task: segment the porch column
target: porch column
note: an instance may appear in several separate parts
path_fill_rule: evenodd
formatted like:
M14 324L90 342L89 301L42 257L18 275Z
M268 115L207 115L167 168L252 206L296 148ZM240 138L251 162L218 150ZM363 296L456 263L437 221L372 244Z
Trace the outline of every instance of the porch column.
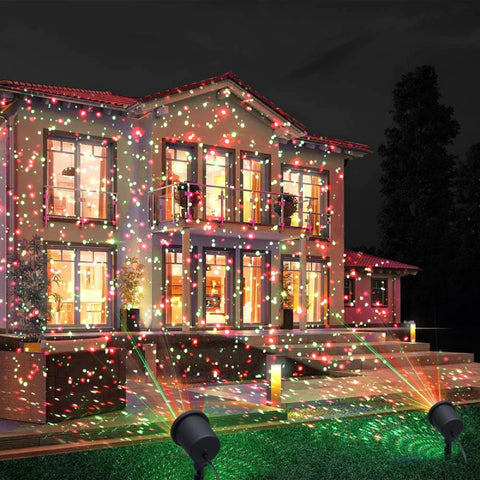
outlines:
M182 233L182 332L190 332L191 322L191 281L190 272L191 266L190 251L191 243L190 228L183 228Z
M306 271L307 257L307 242L306 238L303 234L299 239L300 245L300 277L299 281L300 285L299 291L301 312L299 320L299 330L306 330L307 318L307 275Z

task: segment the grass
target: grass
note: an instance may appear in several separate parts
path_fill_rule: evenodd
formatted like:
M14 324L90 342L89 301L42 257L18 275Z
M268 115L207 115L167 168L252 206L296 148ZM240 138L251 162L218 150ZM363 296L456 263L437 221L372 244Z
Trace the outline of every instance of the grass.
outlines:
M468 457L468 464L464 463L458 447L454 444L452 460L446 462L443 457L443 437L428 423L425 413L415 412L328 421L314 424L290 426L268 430L224 434L220 436L222 448L214 463L222 480L315 480L322 479L349 480L436 480L451 479L474 480L480 478L480 449L478 444L480 428L480 406L471 406L457 410L466 425L460 439ZM132 480L176 480L193 478L193 464L180 448L170 441L142 445L0 462L0 480L29 479L44 480L95 480L99 479ZM211 468L206 468L206 480L215 478Z

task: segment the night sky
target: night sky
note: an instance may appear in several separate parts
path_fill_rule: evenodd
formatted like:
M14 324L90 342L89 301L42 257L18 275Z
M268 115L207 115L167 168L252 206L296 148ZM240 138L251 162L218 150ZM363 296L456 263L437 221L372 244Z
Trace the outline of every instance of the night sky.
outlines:
M453 106L462 130L451 150L463 159L467 147L479 141L478 114L480 110L480 8L469 2L400 2L385 0L380 2L244 1L238 2L190 1L126 2L78 2L65 1L39 4L0 2L0 78L100 90L133 96L142 96L232 71L243 80L306 126L310 133L369 144L375 153L348 163L346 175L346 246L375 245L378 241L377 215L380 202L379 186L380 162L376 150L384 140L383 131L389 126L393 87L402 75L423 64L433 65L437 71L443 103Z

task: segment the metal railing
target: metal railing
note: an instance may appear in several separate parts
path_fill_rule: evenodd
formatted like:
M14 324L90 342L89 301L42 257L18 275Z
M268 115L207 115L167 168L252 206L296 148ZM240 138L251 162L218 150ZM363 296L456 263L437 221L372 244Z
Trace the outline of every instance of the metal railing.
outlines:
M306 229L312 235L329 238L331 215L319 212L321 202L319 198L284 193L201 184L189 182L168 185L152 190L149 194L149 210L150 220L152 228L158 228L165 222L176 222L182 219L188 222L203 221L215 221L219 223L232 222L253 225L270 225L278 228L295 227ZM293 199L297 209L292 215L288 215L292 208L288 201Z
M115 223L117 218L117 195L113 192L58 186L50 186L48 185L44 187L44 211L45 223L52 218L59 218L72 219L76 220L82 224L94 220L107 221Z

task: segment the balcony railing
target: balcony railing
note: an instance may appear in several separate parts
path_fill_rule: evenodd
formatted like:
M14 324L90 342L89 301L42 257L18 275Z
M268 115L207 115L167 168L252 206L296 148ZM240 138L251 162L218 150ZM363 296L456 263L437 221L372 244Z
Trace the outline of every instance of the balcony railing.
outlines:
M187 222L204 221L214 221L220 224L227 222L241 223L251 225L269 225L276 228L295 227L306 229L311 235L330 238L330 225L331 215L319 211L321 202L319 198L263 191L185 182L164 186L151 191L149 201L150 220L152 228L159 228L164 222L176 222L182 219ZM292 215L288 215L291 208L286 197L290 197L296 200L296 211Z
M96 190L82 189L68 187L50 186L44 186L45 213L45 222L47 222L52 218L62 218L75 220L83 224L89 221L107 221L115 223L117 216L117 196L115 193Z

